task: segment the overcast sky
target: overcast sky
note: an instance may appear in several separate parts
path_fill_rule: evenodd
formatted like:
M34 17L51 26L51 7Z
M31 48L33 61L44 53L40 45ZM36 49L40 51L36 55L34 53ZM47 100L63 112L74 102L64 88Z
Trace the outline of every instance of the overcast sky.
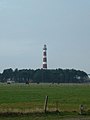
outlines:
M77 69L82 70L88 73L90 73L90 0L0 0L0 71L1 73L4 69L11 68L16 69L14 68L23 69L30 69L28 68L34 69L41 68L42 66L42 53L43 45L47 43L48 64L48 68L53 68L72 69Z

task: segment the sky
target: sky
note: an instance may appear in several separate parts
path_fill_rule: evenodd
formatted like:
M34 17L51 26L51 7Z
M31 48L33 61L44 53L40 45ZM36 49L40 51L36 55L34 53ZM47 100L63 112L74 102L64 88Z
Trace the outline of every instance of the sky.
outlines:
M35 69L42 68L42 57L43 47L45 43L47 46L48 68L51 69L56 69L60 68L65 69L75 69L84 71L88 73L90 73L90 0L0 0L0 72L3 72L4 69L12 68L13 69L17 68L20 69Z

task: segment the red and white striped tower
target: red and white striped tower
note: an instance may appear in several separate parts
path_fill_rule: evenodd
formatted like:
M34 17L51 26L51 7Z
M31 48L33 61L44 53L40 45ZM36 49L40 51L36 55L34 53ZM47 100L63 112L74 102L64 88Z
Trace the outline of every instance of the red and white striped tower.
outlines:
M47 49L46 45L44 45L43 52L43 69L47 69Z

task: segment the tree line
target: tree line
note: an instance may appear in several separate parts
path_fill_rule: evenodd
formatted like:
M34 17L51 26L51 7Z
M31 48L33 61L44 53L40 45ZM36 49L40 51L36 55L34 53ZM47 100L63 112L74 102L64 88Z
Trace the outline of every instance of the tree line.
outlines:
M11 68L7 69L6 69L1 73L0 74L0 82L7 82L7 80L15 81L17 83L31 83L29 82L36 83L83 83L87 81L88 77L87 73L86 73L83 71L72 69L47 69L48 70L40 69L35 69L37 70L29 69L24 69L20 70L16 69L14 70Z

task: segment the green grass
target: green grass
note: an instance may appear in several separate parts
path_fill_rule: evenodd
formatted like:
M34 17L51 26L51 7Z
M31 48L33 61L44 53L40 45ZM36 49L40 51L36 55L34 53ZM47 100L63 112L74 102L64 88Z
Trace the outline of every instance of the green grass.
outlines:
M0 109L8 109L9 111L9 107L11 109L22 109L39 110L43 110L44 103L45 97L47 94L49 98L48 105L48 109L56 109L56 102L58 102L58 107L60 110L67 111L78 111L79 109L80 104L84 104L89 110L90 108L90 86L88 85L54 85L46 84L48 85L40 84L38 85L34 84L30 85L20 84L13 84L9 85L1 84L0 87Z
M90 120L90 117L85 115L78 115L77 113L71 112L47 112L49 113L44 114L46 113L36 113L22 114L18 113L20 114L13 113L9 114L11 113L1 114L0 115L0 120L13 120L11 119L16 120Z
M15 113L19 113L23 112L23 113L27 112L31 113L27 115L11 115L12 113L9 115L7 114L6 116L0 115L0 120L4 120L2 119L8 120L12 120L13 117L13 120L60 120L69 120L70 118L75 118L75 120L79 120L79 118L85 120L89 120L90 118L87 116L78 116L79 109L79 105L84 104L86 108L86 110L90 110L90 85L86 84L87 85L79 84L59 84L61 85L55 84L32 84L28 85L24 84L9 84L11 85L4 84L0 84L0 113L3 112L7 113L11 112ZM44 114L43 112L45 97L47 94L49 98L48 103L48 111L54 111L58 108L60 111L60 113L54 113ZM40 112L36 114L35 112ZM55 104L58 103L58 105ZM72 120L74 119L70 119Z

